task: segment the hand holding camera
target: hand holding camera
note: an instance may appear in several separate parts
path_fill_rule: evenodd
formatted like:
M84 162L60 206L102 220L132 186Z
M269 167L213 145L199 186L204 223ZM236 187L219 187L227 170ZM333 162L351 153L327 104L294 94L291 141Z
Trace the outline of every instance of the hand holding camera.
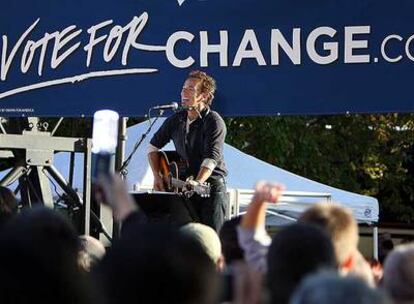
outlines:
M102 110L96 112L94 115L92 141L92 182L96 182L100 175L104 175L109 176L110 172L114 172L114 160L118 139L118 125L119 117L118 113L110 110Z

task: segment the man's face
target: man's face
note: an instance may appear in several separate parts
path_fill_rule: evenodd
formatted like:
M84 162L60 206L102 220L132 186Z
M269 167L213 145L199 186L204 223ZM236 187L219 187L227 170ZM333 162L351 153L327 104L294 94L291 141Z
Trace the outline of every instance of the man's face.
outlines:
M202 103L204 98L203 94L199 93L198 86L198 84L200 80L192 78L188 78L184 83L181 93L181 105L184 107L193 107L198 108L201 103Z

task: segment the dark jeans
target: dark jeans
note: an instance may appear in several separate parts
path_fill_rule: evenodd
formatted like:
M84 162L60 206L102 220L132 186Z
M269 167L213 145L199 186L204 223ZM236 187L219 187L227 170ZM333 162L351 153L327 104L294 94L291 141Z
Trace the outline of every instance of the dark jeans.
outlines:
M210 226L218 232L225 220L225 212L229 205L226 186L225 182L222 178L221 180L207 180L210 184L211 189L209 197L205 198L195 195L189 199L195 213L194 220L203 224Z

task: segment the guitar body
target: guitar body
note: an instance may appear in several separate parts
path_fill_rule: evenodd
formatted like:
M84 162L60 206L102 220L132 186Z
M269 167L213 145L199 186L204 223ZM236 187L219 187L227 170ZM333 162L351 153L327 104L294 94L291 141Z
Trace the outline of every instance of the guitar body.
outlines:
M176 151L160 151L160 152L166 160L168 164L169 164L174 167L169 167L173 174L173 177L178 179L185 180L187 177L187 170L188 166L186 161L182 159Z
M158 153L157 151L159 158L159 173L162 177L164 181L164 186L167 191L172 192L178 192L178 191L177 187L173 187L172 182L172 178L178 179L178 167L176 163L174 162L169 162L167 155L164 151L159 151Z
M164 182L164 187L167 191L172 192L184 192L188 197L195 193L203 197L208 197L210 194L210 185L206 184L202 184L195 186L191 189L187 189L187 184L179 178L183 175L179 172L186 172L182 167L182 162L180 167L176 162L170 162L168 158L167 153L163 151L158 151L159 161L159 173L162 177Z

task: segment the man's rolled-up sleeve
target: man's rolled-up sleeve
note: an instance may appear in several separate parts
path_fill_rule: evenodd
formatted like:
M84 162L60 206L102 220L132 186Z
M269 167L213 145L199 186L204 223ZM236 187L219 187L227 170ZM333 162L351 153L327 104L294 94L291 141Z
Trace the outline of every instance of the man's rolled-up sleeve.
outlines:
M216 166L217 166L217 162L213 159L205 158L207 159L204 159L201 165L201 166L206 168L210 170L211 171L213 171Z
M160 149L151 144L148 144L147 149L147 154L149 154L153 152L158 152L159 150Z
M239 226L238 225L237 230L238 241L240 246L244 251L245 261L252 267L256 270L262 273L267 273L267 254L271 243L271 239L267 233L263 230L246 229Z

